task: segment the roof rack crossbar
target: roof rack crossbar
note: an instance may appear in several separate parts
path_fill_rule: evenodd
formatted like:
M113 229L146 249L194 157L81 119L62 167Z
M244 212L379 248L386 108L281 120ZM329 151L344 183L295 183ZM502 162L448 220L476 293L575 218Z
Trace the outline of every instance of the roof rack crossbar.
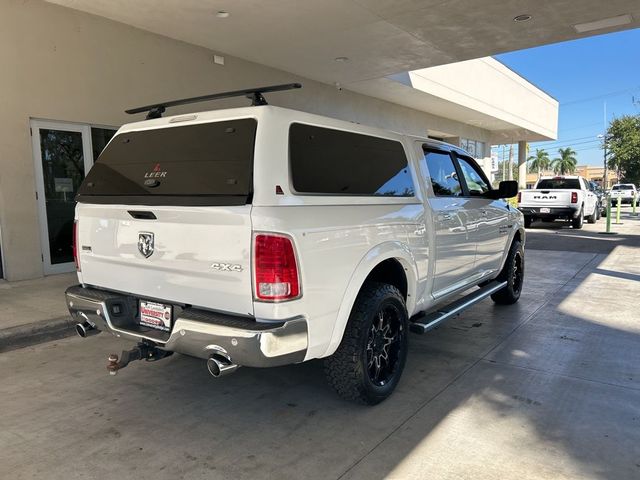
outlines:
M164 102L125 110L126 114L135 114L144 112L148 112L146 119L160 118L167 108L176 106L228 98L243 96L252 100L252 106L268 105L263 95L265 93L302 88L301 83L291 83L289 84L282 84L235 91L225 92Z

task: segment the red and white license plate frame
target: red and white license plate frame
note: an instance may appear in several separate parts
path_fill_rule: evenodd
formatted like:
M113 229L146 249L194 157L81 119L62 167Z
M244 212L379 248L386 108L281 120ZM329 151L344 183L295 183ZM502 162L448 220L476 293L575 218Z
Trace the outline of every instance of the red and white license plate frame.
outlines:
M171 328L172 316L172 306L152 301L140 300L140 325L146 327L162 331L169 332Z

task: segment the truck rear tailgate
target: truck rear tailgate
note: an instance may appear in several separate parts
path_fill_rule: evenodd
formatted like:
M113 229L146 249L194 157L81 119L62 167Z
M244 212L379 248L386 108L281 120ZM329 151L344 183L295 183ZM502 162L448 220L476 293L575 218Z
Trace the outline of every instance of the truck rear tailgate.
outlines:
M77 241L83 283L144 297L245 315L253 313L253 299L251 281L251 207L254 147L257 121L251 118L233 118L219 121L157 125L157 121L126 126L114 136L89 172L79 190L77 212Z
M79 204L77 208L78 220L78 249L83 283L104 288L133 294L143 298L156 299L245 315L253 315L253 301L250 264L251 238L250 205L223 207L201 207L171 206L155 207ZM144 212L152 213L157 219L136 219L130 212L137 216Z
M571 196L572 190L523 190L521 193L520 206L537 207L565 207L571 205Z

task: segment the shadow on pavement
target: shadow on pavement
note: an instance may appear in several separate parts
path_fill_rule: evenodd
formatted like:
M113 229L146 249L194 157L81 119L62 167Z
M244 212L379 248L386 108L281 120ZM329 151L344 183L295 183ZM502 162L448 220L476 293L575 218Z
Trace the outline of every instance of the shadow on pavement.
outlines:
M629 233L629 229L622 230L616 225L612 226L613 235L601 234L606 230L605 221L601 220L595 225L589 225L590 229L574 230L568 224L561 222L534 222L532 228L526 229L526 248L537 250L550 250L580 252L589 252L607 254L618 246L640 247L640 235ZM628 216L622 220L629 224L635 223L640 224L640 218ZM598 229L592 232L593 227Z

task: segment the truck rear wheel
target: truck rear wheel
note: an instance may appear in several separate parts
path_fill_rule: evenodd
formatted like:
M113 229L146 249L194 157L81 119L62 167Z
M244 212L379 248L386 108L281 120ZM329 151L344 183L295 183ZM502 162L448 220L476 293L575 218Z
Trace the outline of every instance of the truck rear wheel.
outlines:
M524 216L524 224L525 228L530 228L532 224L533 220L534 219L530 216Z
M516 303L520 297L524 279L524 268L525 264L524 255L524 251L522 244L519 240L514 240L509 251L504 267L496 279L498 282L507 281L507 286L491 295L492 300L498 304L510 305Z
M573 218L572 221L572 225L574 229L580 229L583 227L584 221L584 213L583 209L581 209L577 217Z
M342 398L364 404L374 405L386 399L393 392L399 381L405 365L408 346L408 316L403 296L395 286L374 282L367 282L359 293L349 319L340 345L334 354L324 360L324 369L329 383Z

